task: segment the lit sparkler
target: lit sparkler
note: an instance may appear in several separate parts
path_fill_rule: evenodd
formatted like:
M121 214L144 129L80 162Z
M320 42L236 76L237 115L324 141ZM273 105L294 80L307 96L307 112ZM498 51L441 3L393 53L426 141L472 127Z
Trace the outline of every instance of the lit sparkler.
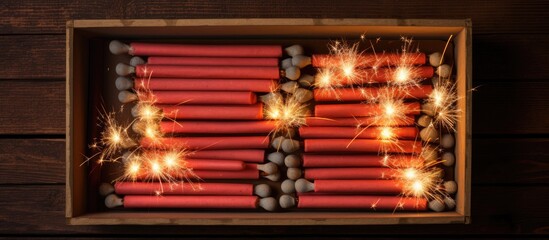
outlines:
M435 125L443 127L449 130L456 131L455 126L461 111L456 105L459 98L456 92L456 84L452 82L450 78L446 79L440 78L434 84L432 92L427 100L427 104L429 104L433 111L434 116L433 121Z
M305 124L305 119L309 114L309 110L306 104L301 103L297 98L293 95L288 94L285 99L281 98L274 98L270 101L265 104L265 115L266 119L273 120L277 123L275 125L275 129L273 132L273 136L280 135L285 135L291 138L291 131L295 128L297 128Z

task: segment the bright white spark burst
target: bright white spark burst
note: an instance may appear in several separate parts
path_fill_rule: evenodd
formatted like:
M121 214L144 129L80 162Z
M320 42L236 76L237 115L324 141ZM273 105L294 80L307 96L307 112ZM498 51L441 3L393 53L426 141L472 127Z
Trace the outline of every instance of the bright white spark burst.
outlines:
M352 141L357 137L367 128L374 125L382 127L379 135L379 139L389 144L398 144L393 131L389 126L394 126L406 120L407 107L404 101L405 96L410 96L409 89L419 86L424 79L419 77L420 68L414 65L419 54L407 54L414 52L419 53L419 48L413 49L411 38L401 37L402 44L399 62L395 65L388 64L391 71L387 71L392 76L387 76L387 85L394 88L385 88L377 95L371 94L367 91L360 91L364 98L364 104L378 103L380 107L379 114L375 116L372 124L364 127L362 123L357 124L357 129L362 128ZM395 169L397 173L396 177L403 185L402 196L429 199L438 199L447 194L438 187L442 181L440 169L433 167L440 162L436 161L425 163L420 156L423 156L428 149L423 147L419 156L411 158L419 161L401 161L395 159L402 158L388 155L386 150L380 149L380 153L386 154L382 161L384 165ZM328 46L331 52L339 61L319 70L315 80L315 86L327 94L333 94L338 99L339 95L338 88L345 86L352 87L358 83L369 84L361 78L367 77L356 67L361 65L360 57L363 52L359 52L357 44L350 45L344 42L337 41ZM455 131L454 127L459 111L456 107L456 93L455 84L450 84L450 81L440 81L434 84L433 91L427 101L433 105L435 113L434 122L441 126ZM379 62L370 65L370 71L378 72L381 66L388 65ZM377 203L373 203L371 207L375 210ZM371 42L372 49L375 56L375 50ZM361 34L361 40L364 41L365 37ZM403 207L403 203L395 208Z
M457 94L456 87L456 83L449 78L445 79L446 78L439 78L433 85L433 90L427 99L427 103L431 105L434 113L433 122L436 126L440 126L447 129L456 132L455 126L462 110L457 107L457 101L460 99Z
M99 142L91 144L90 148L99 152L87 159L89 160L97 157L100 164L107 162L117 162L122 158L123 170L121 176L114 181L149 181L170 183L170 186L174 185L178 185L186 181L195 189L195 185L192 180L200 180L188 166L186 159L188 152L186 148L175 148L172 146L165 146L158 149L168 149L166 150L158 150L150 149L144 150L132 139L128 133L130 126L136 133L148 138L153 142L160 144L163 134L160 130L159 123L165 118L161 110L154 105L156 101L153 92L144 84L136 89L134 89L139 99L132 111L136 117L131 123L126 126L121 125L117 120L115 112L101 114L99 118L100 126L104 125L104 128L100 135L101 137ZM131 149L124 156L120 157L121 151L127 149ZM161 194L163 190L158 192Z
M272 133L273 136L280 135L284 135L288 137L292 137L291 131L295 128L297 128L305 124L305 118L310 114L309 109L307 105L300 102L294 95L288 94L286 98L280 98L276 97L272 99L265 104L265 117L266 119L275 121L275 128Z

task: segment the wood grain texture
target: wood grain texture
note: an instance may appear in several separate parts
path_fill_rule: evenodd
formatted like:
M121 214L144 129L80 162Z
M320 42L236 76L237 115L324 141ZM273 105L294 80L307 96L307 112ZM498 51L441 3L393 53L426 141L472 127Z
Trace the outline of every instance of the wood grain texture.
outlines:
M548 98L549 86L549 82L530 82L514 81L516 82L478 83L478 88L473 94L473 134L545 134L549 133L549 110L549 103Z
M3 67L0 78L0 165L0 237L47 237L58 238L90 237L105 238L131 236L154 238L183 236L221 238L257 235L265 237L308 238L317 239L319 235L326 238L375 236L390 237L399 236L434 237L441 238L468 235L482 236L487 235L525 237L513 234L549 234L549 184L548 150L549 110L549 72L546 67L549 56L549 21L545 21L549 7L549 2L543 0L521 1L482 0L450 1L354 1L347 0L261 1L246 0L232 1L213 0L199 1L177 1L173 0L147 1L101 0L91 1L75 0L29 1L0 1L0 63ZM456 19L471 18L473 23L473 78L475 86L480 86L473 96L473 160L472 225L372 226L302 226L298 227L238 226L185 226L179 227L155 226L66 226L64 216L65 199L64 172L64 128L65 24L68 19L196 18L443 18Z
M518 34L506 34L504 35L480 35L473 36L473 81L500 81L504 80L511 81L521 80L519 82L536 80L545 81L549 78L549 71L546 70L546 64L549 59L549 34L526 35Z
M0 74L0 79L60 79L65 77L65 35L4 35L0 37L0 51L3 53L0 56L0 63L2 67L2 74Z
M524 2L520 2L491 0L487 1L452 1L448 0L440 1L435 4L431 1L357 1L346 0L338 1L325 0L317 1L312 0L296 1L255 1L251 0L231 1L214 0L204 1L185 1L165 0L152 2L148 1L99 0L95 1L75 1L67 0L47 1L34 0L25 2L11 1L3 1L0 10L2 21L0 32L12 34L47 33L63 33L66 20L72 19L102 19L106 18L121 19L140 19L144 18L157 19L192 18L435 18L457 19L472 18L476 34L499 33L544 33L549 31L549 23L543 20L549 7L549 3L541 0Z
M65 130L65 85L63 81L26 80L0 80L0 87L0 123L0 134L64 134Z
M65 164L64 157L65 143L64 139L33 139L0 139L0 185L7 184L35 184L56 183L65 184Z
M473 41L474 56L473 77L474 82L481 82L521 79L521 81L544 80L549 79L549 73L545 67L549 54L549 34L533 35L516 35L475 35ZM0 58L0 65L5 66L4 71L0 75L0 79L60 79L65 77L65 35L6 35L0 37L0 52L4 53ZM502 53L506 57L501 57Z
M545 185L549 184L549 154L546 147L549 146L549 139L545 138L502 138L496 139L488 138L477 139L473 138L472 159L473 165L472 167L473 185L482 185L484 186L492 184L500 186L507 185L534 184Z
M549 229L548 223L549 217L537 207L549 202L549 196L537 194L549 190L547 187L478 187L473 189L473 223L469 225L424 225L420 227L411 225L401 225L396 232L394 226L302 226L297 227L285 226L274 227L264 226L215 226L215 232L212 227L202 226L142 226L137 228L130 226L67 226L63 217L64 205L64 185L43 185L41 186L0 186L0 195L4 196L0 201L0 230L3 234L30 232L41 235L56 234L63 234L67 236L74 234L130 235L158 236L178 234L180 236L197 236L206 237L210 236L225 237L245 234L250 235L254 234L267 236L271 235L297 236L316 235L335 235L398 234L423 234L431 235L436 234L461 235L497 233L501 234L518 233L547 233ZM509 206L522 206L517 208ZM424 231L429 228L429 232Z

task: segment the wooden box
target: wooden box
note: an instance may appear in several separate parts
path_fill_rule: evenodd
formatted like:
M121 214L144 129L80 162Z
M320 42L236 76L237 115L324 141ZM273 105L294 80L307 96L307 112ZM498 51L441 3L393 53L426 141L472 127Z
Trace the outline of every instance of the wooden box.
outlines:
M468 223L470 215L471 147L471 109L472 55L471 24L469 20L367 19L177 19L169 20L75 20L67 22L66 91L66 216L68 224L77 225L159 224L174 225L339 225L394 224L460 223ZM459 99L458 107L462 110L456 133L456 161L454 176L459 187L456 196L457 207L454 211L437 213L433 212L415 213L385 213L350 211L267 212L183 211L98 211L90 208L90 201L95 201L90 194L89 169L83 163L86 159L84 155L90 141L89 136L93 129L94 116L90 116L90 109L99 107L89 99L96 99L102 90L97 87L96 81L113 83L113 79L103 79L96 74L97 68L104 70L105 66L97 66L95 59L98 51L108 52L108 41L115 39L138 39L155 40L184 39L189 42L228 43L271 43L313 45L335 39L356 38L364 33L371 37L377 37L397 39L401 36L410 36L417 40L423 39L445 41L452 35L454 66L456 70L458 95L463 97Z

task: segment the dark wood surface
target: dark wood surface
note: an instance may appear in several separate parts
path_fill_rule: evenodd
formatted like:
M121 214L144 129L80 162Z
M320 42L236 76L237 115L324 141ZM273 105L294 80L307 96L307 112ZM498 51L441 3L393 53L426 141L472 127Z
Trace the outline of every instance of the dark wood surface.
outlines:
M537 234L549 234L549 107L549 22L546 18L549 10L549 1L537 1L410 1L406 4L399 1L261 1L248 0L228 1L142 1L102 0L94 1L68 0L46 1L35 0L23 1L8 0L0 2L0 63L2 67L0 78L0 237L42 238L77 237L122 237L185 236L211 238L235 237L241 234L269 237L281 236L299 238L320 236L328 238L366 236L381 237L407 236L424 237L428 235L449 236L544 237ZM226 226L200 227L134 226L67 226L64 218L65 170L64 139L65 113L64 109L65 43L65 22L70 19L167 18L254 18L259 17L354 18L471 18L473 22L473 57L474 85L479 87L473 97L473 147L472 224L466 225L375 226L230 227Z

